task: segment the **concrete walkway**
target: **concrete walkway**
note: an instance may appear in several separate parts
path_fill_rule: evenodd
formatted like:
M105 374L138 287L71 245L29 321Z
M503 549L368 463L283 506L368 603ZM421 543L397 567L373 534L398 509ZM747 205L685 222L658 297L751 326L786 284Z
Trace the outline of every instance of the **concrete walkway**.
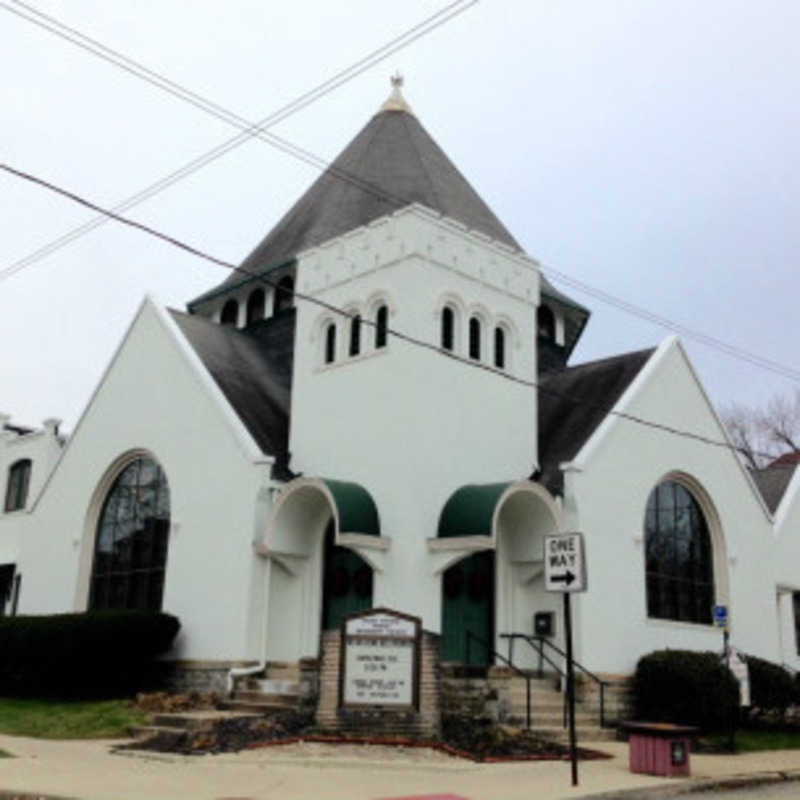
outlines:
M729 778L733 776L786 773L800 775L800 751L781 751L733 756L692 755L693 779L689 780L655 778L628 773L626 743L602 742L592 747L612 754L614 759L583 762L579 765L580 786L571 788L569 762L526 762L479 765L430 750L302 743L229 754L191 757L155 754L111 753L112 741L50 741L0 736L0 748L17 757L0 760L0 798L3 791L34 793L87 800L173 800L186 797L195 800L371 800L432 795L454 796L471 800L521 800L578 797L643 788L688 789L700 780Z

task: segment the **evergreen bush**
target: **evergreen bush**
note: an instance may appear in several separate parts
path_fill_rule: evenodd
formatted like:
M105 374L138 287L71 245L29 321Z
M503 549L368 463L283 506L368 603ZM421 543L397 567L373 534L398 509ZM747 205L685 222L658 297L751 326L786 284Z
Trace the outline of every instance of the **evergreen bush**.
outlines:
M722 663L719 653L678 650L662 650L645 655L638 662L633 683L635 713L637 720L653 722L670 722L697 726L704 732L727 730L737 717L739 705L739 683Z
M158 675L157 657L168 650L180 627L177 617L159 612L111 610L84 613L0 618L0 695L16 697L90 698L128 695L140 689L151 688Z
M746 660L749 668L751 707L759 712L778 713L782 718L788 707L797 703L797 690L794 679L788 671L779 665L754 656L747 656Z

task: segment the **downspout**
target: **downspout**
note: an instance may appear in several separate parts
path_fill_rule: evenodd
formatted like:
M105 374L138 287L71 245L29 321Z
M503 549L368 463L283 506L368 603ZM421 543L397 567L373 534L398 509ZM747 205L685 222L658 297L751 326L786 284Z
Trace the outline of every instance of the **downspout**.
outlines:
M266 559L265 567L266 571L264 582L264 593L266 601L263 605L265 612L263 629L262 656L256 665L248 667L234 667L229 670L226 681L226 692L229 698L234 693L236 678L248 677L264 671L267 665L267 653L269 606L269 588L272 563L271 559ZM264 553L260 551L256 543L254 543L254 552L264 558Z

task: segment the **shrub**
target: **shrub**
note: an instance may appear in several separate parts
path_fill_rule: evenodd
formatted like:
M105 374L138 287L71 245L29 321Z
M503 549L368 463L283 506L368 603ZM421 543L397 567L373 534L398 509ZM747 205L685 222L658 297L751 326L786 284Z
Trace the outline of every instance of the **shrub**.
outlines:
M783 716L787 708L797 702L797 692L794 679L790 673L781 666L754 656L747 656L746 660L749 667L751 706L761 712L776 712Z
M738 682L722 663L719 654L712 652L699 652L679 650L662 650L643 656L638 662L633 683L636 718L643 721L660 721L694 725L707 732L727 729L738 713L739 699Z
M168 650L180 626L178 619L165 613L134 611L98 611L81 614L64 614L44 616L19 616L0 619L0 686L4 696L75 697L98 697L129 694L140 688L149 688L157 674L156 657Z

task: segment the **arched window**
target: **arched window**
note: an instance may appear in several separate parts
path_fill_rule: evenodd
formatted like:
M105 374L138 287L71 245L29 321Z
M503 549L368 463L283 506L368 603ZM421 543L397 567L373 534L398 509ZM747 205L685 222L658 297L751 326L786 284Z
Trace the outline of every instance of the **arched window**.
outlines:
M265 295L264 290L259 288L253 291L248 298L247 309L247 324L249 325L264 318L265 310Z
M505 331L499 326L494 329L494 366L499 369L504 369L506 365L505 348Z
M24 509L26 505L32 465L31 459L21 459L12 464L9 469L7 487L4 510L7 511L14 511Z
M231 325L235 327L238 321L238 304L236 300L230 299L224 304L221 314L220 321L222 325Z
M481 321L476 317L471 317L469 323L469 358L476 360L480 360L481 356Z
M443 350L453 351L454 347L454 335L455 321L453 308L448 307L443 308L441 315L441 346Z
M555 340L555 317L553 312L547 305L540 305L537 310L537 332L539 337L551 340Z
M356 356L360 354L361 326L361 319L360 315L356 315L351 318L350 331L349 354L351 356Z
M89 604L89 610L111 608L161 610L170 523L170 494L165 476L159 465L150 458L141 457L128 464L116 478L103 504L96 535Z
M715 599L711 540L706 520L698 503L686 488L679 483L669 481L659 484L651 493L647 504L645 524L646 578L647 608L649 617L707 624L712 622L712 606Z
M335 323L331 322L327 326L325 330L325 349L324 358L326 365L335 362L336 350L336 328Z
M294 285L294 281L291 275L285 275L278 283L275 296L274 313L276 314L280 312L293 307Z
M376 315L375 340L375 348L378 349L385 347L387 343L388 319L388 307L382 304L378 309Z

